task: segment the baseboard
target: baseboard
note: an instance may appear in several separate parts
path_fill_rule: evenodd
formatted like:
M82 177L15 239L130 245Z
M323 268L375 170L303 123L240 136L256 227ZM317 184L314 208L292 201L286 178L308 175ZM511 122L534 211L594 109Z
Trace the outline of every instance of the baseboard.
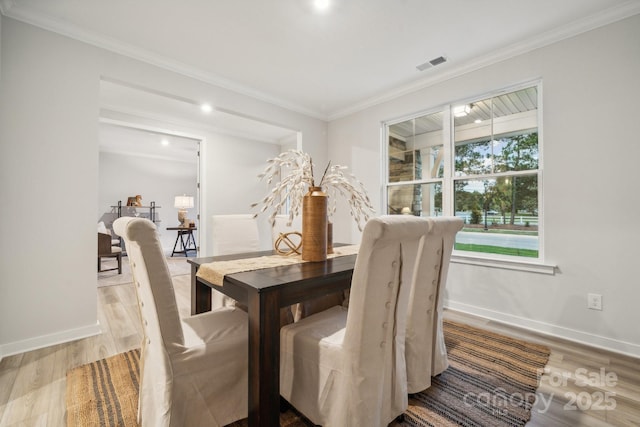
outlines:
M504 313L486 309L479 307L447 300L443 303L446 308L514 326L538 333L559 338L609 351L618 353L637 358L640 358L640 345L613 339L568 328Z
M101 334L102 330L98 320L95 324L68 330L15 342L0 345L0 361L4 357L22 353L50 346L64 343Z

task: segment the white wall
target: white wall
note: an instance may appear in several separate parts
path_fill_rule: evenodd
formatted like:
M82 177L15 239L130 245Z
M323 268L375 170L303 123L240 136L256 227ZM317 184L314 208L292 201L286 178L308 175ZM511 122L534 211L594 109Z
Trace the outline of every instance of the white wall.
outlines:
M302 132L306 149L321 163L326 163L326 122L309 117L181 75L58 35L2 16L0 102L0 197L14 202L0 206L0 255L0 356L74 339L97 332L96 263L95 257L96 239L95 227L97 217L99 80L103 76L183 96L189 99L208 99L217 106ZM27 242L17 251L14 242Z
M174 196L185 194L196 196L197 188L197 158L194 152L193 162L188 162L103 152L99 153L98 220L114 211L111 207L119 201L125 206L128 196L142 195L142 206L149 206L150 202L155 201L157 226L164 252L170 255L173 249L177 235L177 231L169 231L165 228L178 226L177 210L174 206ZM187 215L190 219L195 219L198 210L194 208L188 210ZM138 213L149 214L149 209L143 208L138 208Z
M92 48L78 43L62 43L61 37L54 37L2 17L2 66L0 86L0 177L1 198L13 202L1 206L0 240L0 354L7 354L97 332L96 267L96 192L98 181L97 128L99 61Z
M454 263L451 267L448 285L448 305L453 308L622 352L640 355L640 312L637 308L640 292L635 265L640 256L637 240L640 205L636 183L640 146L638 142L637 105L640 98L640 15L625 20L414 92L329 123L329 154L332 161L349 165L364 182L380 207L380 122L539 78L543 81L543 116L544 200L544 248L546 261L558 265L555 276ZM344 209L334 228L337 240L352 241L359 238ZM587 292L603 294L603 312L586 309Z

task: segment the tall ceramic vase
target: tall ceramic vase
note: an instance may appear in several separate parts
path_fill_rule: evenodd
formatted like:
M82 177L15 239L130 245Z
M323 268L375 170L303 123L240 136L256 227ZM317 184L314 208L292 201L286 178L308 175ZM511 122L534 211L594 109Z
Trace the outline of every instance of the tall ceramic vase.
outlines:
M327 259L327 231L328 227L327 212L327 196L320 187L310 187L309 191L303 198L302 221L302 259L308 261L323 261Z

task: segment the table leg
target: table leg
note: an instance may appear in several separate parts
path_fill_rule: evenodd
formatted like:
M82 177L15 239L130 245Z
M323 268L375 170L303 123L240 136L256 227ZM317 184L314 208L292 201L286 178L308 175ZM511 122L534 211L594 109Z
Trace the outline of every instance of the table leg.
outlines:
M176 248L178 244L180 236L180 235L179 231L175 241L171 257L173 257L176 252Z
M181 238L182 244L182 248L184 252L184 256L187 257L188 257L189 240L190 231L184 231L182 234ZM185 240L185 235L186 237L186 243Z
M193 315L212 310L211 304L212 300L212 289L208 286L197 281L197 277L196 275L198 268L197 266L192 264L191 267L191 314Z
M187 247L191 250L197 251L197 246L196 244L194 235L192 231L190 229L187 238Z
M264 426L275 427L279 426L279 415L280 395L279 391L280 321L280 314L279 297L277 292L256 292L249 292L248 299L249 331L249 347L248 372L249 376L248 393L248 421L249 427Z

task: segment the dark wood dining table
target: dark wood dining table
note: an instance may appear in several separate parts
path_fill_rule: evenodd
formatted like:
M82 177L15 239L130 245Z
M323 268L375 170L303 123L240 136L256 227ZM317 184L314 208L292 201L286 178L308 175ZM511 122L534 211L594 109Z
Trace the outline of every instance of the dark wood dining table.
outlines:
M211 310L211 297L212 289L216 289L247 307L249 323L248 352L248 423L250 427L260 426L279 427L280 395L279 391L280 345L280 309L296 303L337 292L350 287L356 255L346 255L319 262L308 262L230 274L224 276L223 285L219 287L195 275L201 265L215 261L249 258L275 254L274 250L248 253L202 258L188 259L191 266L191 313L196 314Z

